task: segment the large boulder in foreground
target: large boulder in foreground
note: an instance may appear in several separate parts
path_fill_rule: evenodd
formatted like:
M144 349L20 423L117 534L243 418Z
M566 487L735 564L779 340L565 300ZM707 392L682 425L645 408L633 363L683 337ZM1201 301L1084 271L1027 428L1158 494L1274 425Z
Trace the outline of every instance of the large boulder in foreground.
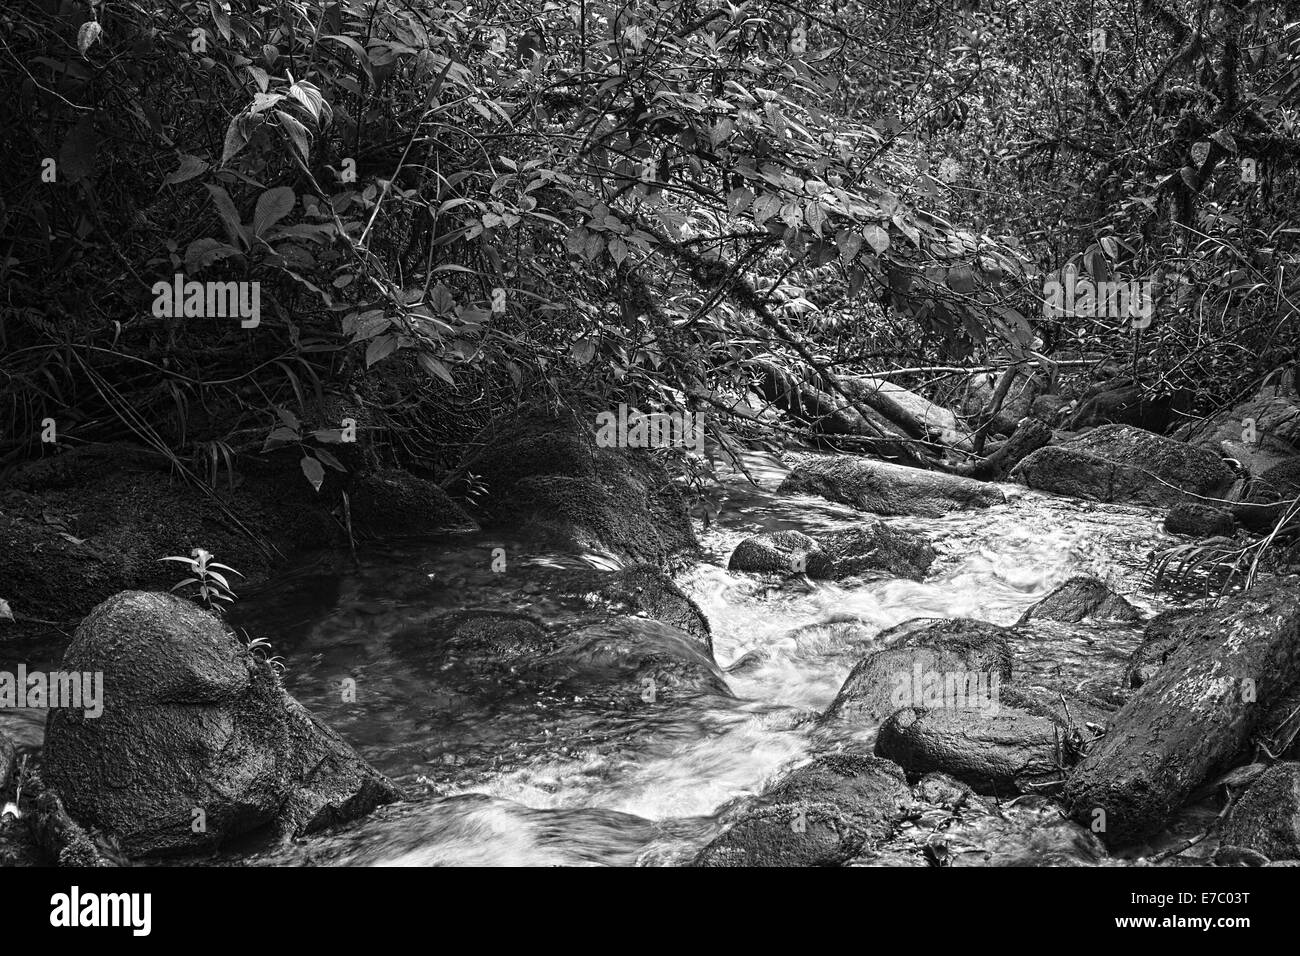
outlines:
M723 867L772 866L836 866L844 864L872 844L888 838L913 798L900 769L888 761L865 755L835 754L821 756L778 781L742 812L737 822L703 849L695 859L694 866Z
M1224 846L1240 847L1258 852L1272 860L1300 860L1300 763L1282 762L1268 768L1238 800L1220 834L1221 842Z
M1113 847L1132 844L1158 831L1196 790L1236 764L1260 734L1269 735L1283 721L1290 696L1300 680L1300 588L1294 578L1258 582L1255 588L1214 609L1178 617L1177 626L1183 635L1164 663L1111 720L1107 734L1072 771L1063 794L1073 817L1086 824L1105 818L1104 840Z
M575 411L555 415L533 410L478 437L485 447L467 466L477 482L487 489L479 504L484 527L521 528L562 547L608 552L626 560L659 564L675 553L698 547L686 506L667 472L644 450L598 447L596 419Z
M104 601L82 622L66 652L60 670L103 674L103 714L91 718L82 710L52 709L47 724L42 774L77 820L113 832L131 856L179 854L209 849L241 834L267 827L284 836L301 835L363 815L379 805L399 799L402 793L284 691L272 666L248 649L217 617L174 595L128 590Z
M1059 769L1063 759L1059 726L1049 718L999 706L987 708L969 707L905 708L894 713L879 729L875 746L876 754L897 763L912 777L938 770L966 783L980 793L993 794L1028 791L1034 785L1060 779Z
M808 457L799 462L777 490L781 494L813 494L880 515L913 515L937 517L953 511L985 508L1006 502L1005 494L994 485L941 472L927 471L862 457L842 455Z
M1077 575L1068 579L1023 613L1017 624L1024 624L1034 619L1076 623L1089 619L1104 621L1134 621L1142 619L1141 612L1097 578L1085 575Z
M745 539L732 553L728 566L730 570L791 573L807 573L811 579L833 579L871 574L920 580L937 556L925 538L912 532L895 529L878 520L853 528L823 535L816 539L795 530L767 532Z
M1062 444L1043 447L1024 458L1013 470L1011 476L1033 489L1103 502L1149 505L1170 505L1200 497L1222 497L1231 487L1236 475L1214 452L1125 425L1106 425L1092 430Z

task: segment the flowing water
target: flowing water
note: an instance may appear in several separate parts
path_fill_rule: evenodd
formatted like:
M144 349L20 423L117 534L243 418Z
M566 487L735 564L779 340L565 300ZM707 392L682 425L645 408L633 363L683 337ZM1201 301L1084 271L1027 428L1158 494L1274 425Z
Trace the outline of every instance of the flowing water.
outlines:
M759 530L799 529L811 534L852 527L863 514L819 498L774 494L787 469L774 458L755 454L745 462L759 487L731 475L722 512L714 525L700 532L707 559L677 577L678 583L699 603L711 623L717 661L728 673L736 699L709 697L628 708L590 697L524 694L505 686L464 691L420 653L420 636L437 615L463 607L526 611L563 630L607 617L582 598L558 598L553 582L573 569L615 566L601 555L530 553L521 541L484 532L372 549L353 561L308 565L241 599L234 623L271 638L286 664L286 688L417 799L381 810L345 831L280 847L239 853L246 862L375 865L669 865L683 863L722 829L730 814L775 777L837 742L815 733L812 721L883 628L917 617L972 617L1006 625L1069 575L1095 573L1148 612L1160 609L1159 597L1140 588L1148 551L1165 540L1156 515L1146 510L1054 498L1007 485L1008 505L928 519L889 519L930 537L940 556L924 581L855 579L832 583L729 572L725 564L736 543ZM1110 625L1042 626L1013 641L1018 682L1115 701L1125 660L1140 638L1140 627ZM989 862L1007 832L1018 833L1016 851L1044 862L1097 863L1095 847L1086 844L1045 802L1032 798L991 814L973 815L952 832L967 862ZM923 863L920 842L905 835L864 862ZM909 832L933 834L922 817Z

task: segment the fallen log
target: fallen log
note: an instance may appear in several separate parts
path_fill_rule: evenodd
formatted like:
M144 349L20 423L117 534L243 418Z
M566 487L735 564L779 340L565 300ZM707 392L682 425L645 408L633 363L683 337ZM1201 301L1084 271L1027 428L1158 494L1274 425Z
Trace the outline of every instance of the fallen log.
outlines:
M1113 718L1106 735L1070 774L1063 795L1072 818L1093 828L1111 846L1130 845L1158 831L1198 788L1239 762L1258 739L1272 731L1270 723L1279 705L1300 681L1300 588L1292 578L1267 582L1217 608L1178 619L1184 638L1165 663Z

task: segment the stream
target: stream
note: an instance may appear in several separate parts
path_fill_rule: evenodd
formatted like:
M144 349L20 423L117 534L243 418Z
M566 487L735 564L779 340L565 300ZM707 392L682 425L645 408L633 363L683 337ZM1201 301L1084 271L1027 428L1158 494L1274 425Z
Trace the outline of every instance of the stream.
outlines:
M1094 573L1148 613L1163 609L1162 597L1140 587L1148 551L1167 540L1153 511L1048 496L1006 484L1007 505L931 518L890 518L890 523L928 534L940 556L924 581L847 579L836 583L729 572L726 559L741 539L763 530L797 529L812 534L851 527L863 519L854 509L815 497L774 494L787 469L776 457L755 453L744 463L760 487L733 472L725 476L723 510L711 528L698 528L706 559L676 578L711 622L716 660L725 669L750 656L726 677L737 699L710 697L630 708L591 698L520 694L506 687L468 695L452 689L420 651L423 626L441 614L466 607L531 612L552 628L581 627L609 616L579 598L559 598L547 581L572 569L618 567L602 555L540 553L507 536L483 532L369 548L355 561L332 558L301 565L262 589L242 594L232 624L272 638L288 690L413 796L340 832L276 847L232 847L219 863L344 865L680 865L723 829L730 813L774 778L839 742L818 734L812 723L883 628L917 617L973 617L1005 625L1074 573ZM1036 625L1032 633L1012 639L1017 682L1114 701L1126 659L1140 639L1141 625ZM968 820L959 843L969 863L987 862L997 840L1011 840L1039 862L1098 863L1097 851L1075 833L1049 834L1066 825L1041 797L1013 810ZM919 843L906 835L863 862L924 865Z

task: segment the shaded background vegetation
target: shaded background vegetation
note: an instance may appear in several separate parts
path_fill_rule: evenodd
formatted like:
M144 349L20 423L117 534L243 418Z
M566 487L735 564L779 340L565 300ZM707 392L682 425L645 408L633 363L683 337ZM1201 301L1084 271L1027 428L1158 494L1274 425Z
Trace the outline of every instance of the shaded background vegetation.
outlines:
M355 465L339 448L343 419L356 420L365 455L453 477L482 425L522 401L578 395L664 408L708 407L713 440L752 426L723 412L765 375L785 382L854 371L1015 366L1103 378L1127 370L1153 399L1177 394L1184 415L1202 415L1238 396L1298 354L1294 156L1300 147L1300 3L1172 1L1051 3L855 1L833 4L691 0L471 4L414 0L267 3L261 0L12 0L0 13L3 150L0 468L47 452L41 422L53 417L62 443L139 440L170 456L193 479L217 483L238 455L291 445L313 485ZM1043 278L1069 265L1095 278L1158 276L1161 296L1153 326L1137 333L1121 320L1042 317ZM180 272L188 278L261 281L262 322L154 317L152 284ZM1242 181L1241 159L1257 162L1257 182Z

